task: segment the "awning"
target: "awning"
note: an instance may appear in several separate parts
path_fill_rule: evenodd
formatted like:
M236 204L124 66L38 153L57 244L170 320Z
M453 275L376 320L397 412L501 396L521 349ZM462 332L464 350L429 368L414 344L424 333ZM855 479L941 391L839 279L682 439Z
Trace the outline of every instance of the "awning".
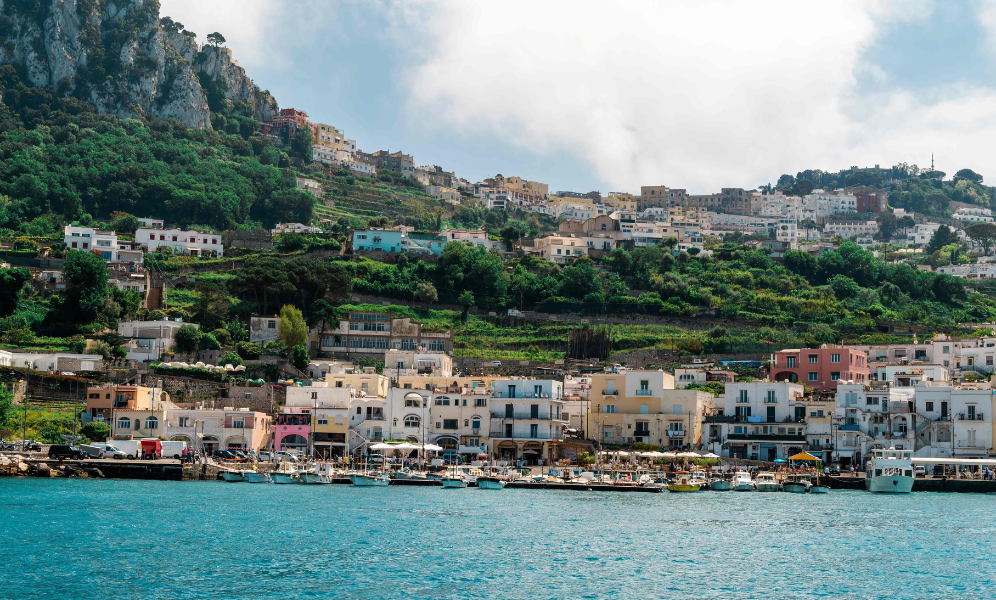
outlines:
M821 459L807 452L803 452L789 457L789 460L796 461L817 461L821 460Z
M524 454L539 454L540 452L536 450L527 449L522 452Z

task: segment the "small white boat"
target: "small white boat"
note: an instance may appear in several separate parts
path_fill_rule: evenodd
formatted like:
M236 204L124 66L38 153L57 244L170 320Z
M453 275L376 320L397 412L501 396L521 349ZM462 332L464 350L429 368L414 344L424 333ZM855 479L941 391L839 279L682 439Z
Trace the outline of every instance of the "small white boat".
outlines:
M221 473L223 480L227 482L246 482L248 479L244 471L240 470L228 470Z
M755 483L756 492L776 492L781 490L781 486L777 481L772 473L759 473Z
M370 472L368 473L355 473L350 476L351 481L354 486L388 486L391 480L389 476L382 473Z
M300 482L303 484L319 485L317 484L328 484L332 483L331 476L323 474L316 471L307 471L300 474Z
M487 476L483 477L477 477L477 486L482 489L495 490L499 490L504 489L507 484L507 481L498 477ZM445 480L444 485L445 487Z
M245 473L249 483L272 483L270 475L266 473L261 473L254 471L249 471Z
M273 484L296 484L300 482L300 479L298 473L293 471L275 471L270 474Z
M830 488L823 486L818 485L814 485L809 488L809 492L812 494L824 494L829 493Z
M734 491L754 491L755 487L749 472L745 471L737 471L734 476L732 483Z
M722 479L713 479L710 486L712 490L717 491L729 491L733 489L733 485L730 480Z

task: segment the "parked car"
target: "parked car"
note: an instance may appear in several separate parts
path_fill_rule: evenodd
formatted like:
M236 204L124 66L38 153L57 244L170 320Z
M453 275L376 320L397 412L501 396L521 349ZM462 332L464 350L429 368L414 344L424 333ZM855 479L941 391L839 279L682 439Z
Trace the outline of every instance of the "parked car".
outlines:
M495 360L496 361L492 361L492 366L495 367L501 367L502 365L501 361Z
M274 462L274 453L267 451L260 451L258 454L258 459L261 461L270 462Z
M104 451L102 448L95 445L80 445L79 447L80 451L84 453L88 458L93 458L100 459L104 457Z
M271 462L285 462L296 463L300 462L299 458L293 454L283 451L277 451L272 453L273 457Z
M229 450L216 450L213 454L213 458L224 460L233 460L237 458L233 452Z
M926 467L923 465L918 465L914 467L914 477L926 477Z
M70 445L53 445L49 447L48 455L50 459L57 459L61 460L67 458L75 460L81 460L86 456L78 447Z
M89 445L100 448L103 452L104 458L111 458L120 460L127 458L127 454L116 446L105 442L94 442Z
M840 475L840 471L838 466L836 465L830 465L828 468L828 474L831 475L838 476Z

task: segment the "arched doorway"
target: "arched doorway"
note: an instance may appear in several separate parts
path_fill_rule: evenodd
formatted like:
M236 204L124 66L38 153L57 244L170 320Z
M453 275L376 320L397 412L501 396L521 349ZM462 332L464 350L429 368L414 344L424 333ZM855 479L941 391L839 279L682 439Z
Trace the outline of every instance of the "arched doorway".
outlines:
M307 452L308 442L306 438L297 434L289 434L278 440L277 449L282 451L297 450L298 452L305 453Z
M217 437L207 435L202 437L201 444L204 453L208 455L212 454L219 449L219 445L220 443Z
M236 449L247 450L247 442L245 438L240 436L233 436L226 439L225 444L227 449Z
M172 441L182 441L187 442L188 446L189 447L191 443L191 440L189 436L185 435L175 435L170 437L171 442Z
M522 460L524 464L532 466L537 465L543 457L542 450L542 443L530 442L524 446L522 454Z

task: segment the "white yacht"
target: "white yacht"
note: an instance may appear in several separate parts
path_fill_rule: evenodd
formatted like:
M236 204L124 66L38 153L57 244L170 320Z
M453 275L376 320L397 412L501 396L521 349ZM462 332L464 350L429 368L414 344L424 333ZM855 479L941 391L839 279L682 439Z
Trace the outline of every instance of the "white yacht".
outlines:
M734 491L754 491L754 484L748 471L737 471L735 474L732 482Z
M282 463L278 469L271 472L271 478L274 484L295 484L300 482L300 477L297 470L291 465L287 463Z
M914 480L914 470L912 464L913 450L898 450L894 448L872 450L872 456L865 470L866 489L871 492L894 493L911 493Z
M249 483L272 483L272 480L269 474L265 473L261 473L257 471L247 471L245 474L247 478Z
M221 475L224 481L229 482L246 482L248 479L245 471L241 470L229 470L221 472Z
M460 475L450 475L443 477L441 481L444 488L464 488L468 487L468 482L466 478Z
M777 481L772 473L759 473L755 482L756 491L761 492L776 492L781 491L781 486Z

